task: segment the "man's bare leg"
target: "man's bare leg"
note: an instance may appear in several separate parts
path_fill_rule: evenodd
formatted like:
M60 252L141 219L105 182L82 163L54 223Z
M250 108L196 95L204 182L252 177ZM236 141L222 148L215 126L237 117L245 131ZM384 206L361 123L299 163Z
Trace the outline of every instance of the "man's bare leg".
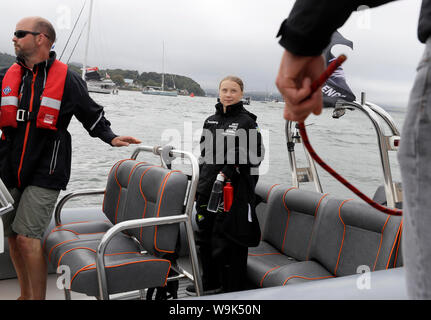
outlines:
M17 241L19 250L21 257L24 262L26 275L31 288L31 293L30 300L44 300L46 296L47 268L47 266L40 240L39 239L29 238L21 235L17 235Z
M10 256L14 266L19 282L21 294L18 300L26 300L30 299L32 295L31 286L27 273L24 260L23 259L20 252L17 241L17 235L8 237L8 240L10 252Z

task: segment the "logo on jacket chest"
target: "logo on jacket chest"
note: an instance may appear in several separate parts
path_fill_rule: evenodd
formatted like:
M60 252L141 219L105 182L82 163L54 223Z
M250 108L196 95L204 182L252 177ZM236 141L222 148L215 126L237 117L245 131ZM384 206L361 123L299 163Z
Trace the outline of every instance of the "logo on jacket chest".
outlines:
M227 127L223 133L223 135L228 136L235 136L236 134L236 130L237 132L238 126L240 124L236 123L231 123L230 125L229 123L228 129Z
M7 87L3 89L3 93L4 95L8 95L12 90L9 85L8 87L7 85Z

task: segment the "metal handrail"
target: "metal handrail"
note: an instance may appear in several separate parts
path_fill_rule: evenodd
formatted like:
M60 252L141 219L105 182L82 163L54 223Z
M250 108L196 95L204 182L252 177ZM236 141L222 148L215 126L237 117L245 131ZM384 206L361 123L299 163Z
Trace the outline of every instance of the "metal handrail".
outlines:
M96 267L99 287L100 297L103 300L108 300L109 296L105 266L105 262L104 260L106 248L115 235L125 230L144 227L163 225L170 224L183 223L181 222L187 223L189 217L185 214L181 215L178 215L166 217L148 218L129 220L121 222L116 224L107 231L102 238L99 245L97 249L96 263Z
M399 132L395 124L389 114L380 107L375 104L365 102L365 97L363 93L361 103L355 102L349 102L341 100L337 101L336 108L352 107L361 111L366 114L371 121L376 131L382 168L383 172L384 184L385 193L388 207L395 208L396 202L401 202L396 192L392 177L388 152L390 148L388 141L389 136L385 136L380 122L379 117L385 121L391 130L393 135L391 136L399 139Z
M388 207L395 208L397 202L401 202L401 194L396 192L392 177L388 152L390 150L396 150L398 146L394 145L394 141L400 139L400 133L395 124L392 118L384 109L373 103L365 102L365 93L361 93L361 102L350 102L342 100L338 100L334 110L353 109L358 109L365 113L372 123L376 131L377 135L380 157L383 173L385 193ZM293 148L295 143L294 138L299 138L294 136L292 129L292 121L286 121L286 129L285 127L288 148L289 160L292 171L292 184L297 187L299 186L296 160ZM308 152L305 150L306 155L309 163L309 168L317 190L321 192L322 188L315 167L314 162ZM380 118L388 125L392 135L386 136L381 125Z
M2 219L2 215L13 210L14 199L13 198L6 187L3 183L3 182L0 178L0 254L4 252L4 228Z
M0 217L4 214L12 210L13 210L14 199L13 198L6 187L1 179L0 180Z
M83 196L94 195L104 194L105 190L106 189L89 189L87 190L80 190L72 192L69 193L64 196L56 205L54 213L56 227L61 225L61 212L65 204L71 199Z
M287 120L285 127L285 131L287 142L288 153L290 166L292 171L292 185L296 187L300 187L299 186L296 157L295 158L294 147L295 142L294 139L300 139L299 133L298 131L294 132L292 128L293 121ZM313 181L315 186L316 191L322 193L323 191L319 176L314 162L311 156L308 151L304 147L304 149L309 167L304 169L310 169L310 177Z

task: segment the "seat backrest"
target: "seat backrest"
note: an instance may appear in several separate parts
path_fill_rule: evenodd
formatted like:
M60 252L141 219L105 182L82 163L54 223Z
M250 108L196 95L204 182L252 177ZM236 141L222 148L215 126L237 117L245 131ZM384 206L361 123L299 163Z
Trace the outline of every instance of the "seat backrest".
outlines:
M267 216L267 206L269 197L271 193L275 188L279 186L279 184L269 184L260 182L256 185L255 192L256 197L258 200L258 202L256 206L256 213L259 223L260 229L263 230L265 229L265 224Z
M132 172L128 188L126 202L124 206L124 213L120 220L140 219L144 218L163 217L184 214L184 205L186 192L188 184L188 180L186 175L179 171L166 169L158 166L146 165L148 166L139 166ZM156 226L141 228L130 230L127 233L133 236L140 241L142 245L149 253L154 254L173 253L176 248L179 227L177 223L168 225Z
M292 187L279 186L270 193L267 208L267 215L265 227L262 237L262 240L266 241L286 255L300 261L307 260L308 252L312 236L315 223L315 218L327 195L311 191L302 190Z
M327 201L321 209L317 218L315 233L312 239L309 259L317 261L330 272L337 276L351 275L361 272L359 268L370 271L386 269L393 266L397 241L401 228L401 217L387 215L379 211L362 201L349 199L345 200L328 197Z
M132 172L139 166L144 166L148 165L147 163L134 160L127 159L118 161L111 169L108 176L102 209L107 218L114 224L123 219L120 217L124 211L124 205L126 201L128 186Z

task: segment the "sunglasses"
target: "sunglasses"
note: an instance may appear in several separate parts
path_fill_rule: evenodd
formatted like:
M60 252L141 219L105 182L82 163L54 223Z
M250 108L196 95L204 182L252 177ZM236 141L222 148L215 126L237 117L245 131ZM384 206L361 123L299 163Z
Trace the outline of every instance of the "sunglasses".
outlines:
M14 36L19 39L23 38L28 35L26 34L31 34L35 36L41 34L45 35L49 40L49 37L45 34L40 32L36 32L23 30L18 30L14 32Z

